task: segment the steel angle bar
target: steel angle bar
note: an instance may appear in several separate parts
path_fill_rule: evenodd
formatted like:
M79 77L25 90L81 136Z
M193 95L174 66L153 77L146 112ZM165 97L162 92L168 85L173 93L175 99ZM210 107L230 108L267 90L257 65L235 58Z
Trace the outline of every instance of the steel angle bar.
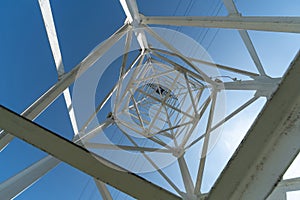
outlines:
M296 177L298 178L293 178L289 179L281 180L276 187L268 197L267 200L285 200L286 198L286 193L292 191L299 191L300 189L300 177ZM281 199L279 198L280 196L281 198Z
M0 184L0 193L1 199L13 199L33 184L49 171L55 167L61 162L57 159L51 156L47 156L24 170L5 181Z
M190 61L189 62L187 58L184 58L178 54L166 51L161 49L150 49L153 50L152 53L152 54L165 61L171 64L177 70L182 72L187 73L195 78L199 78L198 79L206 82L212 85L215 85L215 82L206 74L202 71ZM158 53L157 52L163 53L166 54L178 57L188 64L191 68L195 70L197 73L194 72L184 67L169 59L163 56Z
M185 148L185 146L187 143L195 128L197 127L198 123L203 115L204 115L205 112L212 100L211 96L209 96L203 104L202 108L200 112L194 119L192 127L185 135L182 140L182 141L180 145L183 148ZM176 136L178 136L177 134Z
M189 121L178 125L176 125L170 128L167 128L158 132L157 134L163 133L164 132L173 130L187 125L193 123L193 121ZM175 137L173 136L169 137L171 138Z
M53 18L50 4L49 0L39 0L39 4L42 15L43 18L46 31L52 52L53 57L55 62L56 68L58 75L58 79L60 79L65 72L63 64L62 57L57 36L54 22ZM73 106L70 93L69 88L66 88L63 93L66 104L71 122L74 134L78 134L78 129L76 120Z
M132 38L132 29L130 29L127 33L125 43L124 54L122 59L122 63L121 65L119 79L121 79L121 77L125 74L127 59L128 61L128 54L130 49Z
M44 175L58 165L61 161L50 155L46 157L35 163L29 167L10 178L4 182L0 184L0 196L5 199L12 199L14 198L25 190L37 181ZM77 144L81 145L82 139L81 141L81 138L76 141L73 141ZM100 127L104 128L104 126L102 126L108 124L106 123L105 123ZM91 137L92 133L87 135ZM75 134L75 138L79 137ZM88 139L84 137L83 135L83 139Z
M49 155L19 173L0 184L0 196L5 199L12 199L14 198L25 190L37 181L44 175L58 165L61 161ZM74 143L81 144L81 139L76 139L78 140L73 142L76 142ZM91 136L93 134L91 134L87 136ZM79 136L75 135L75 138ZM85 138L83 136L83 139L87 139ZM103 125L102 128L104 128Z
M98 126L86 133L81 133L74 138L74 142L76 143L82 141L86 141L94 137L106 128L113 124L114 122L115 121L111 118L106 119L104 122L103 122L98 125Z
M236 73L247 76L252 77L260 76L259 75L259 74L243 70L236 68L223 65L219 64L206 61L190 57L187 58L191 60L191 61L199 63L206 64L206 66L215 67L219 69L220 69Z
M193 97L192 91L189 83L188 78L186 73L184 73L184 76L188 90L189 95L192 103L192 105L194 109L194 112L196 115L197 111L197 107L195 101Z
M248 106L250 105L258 99L260 97L255 96L253 97L245 103L231 113L223 119L221 120L217 123L211 128L211 131L213 131L225 123L233 117L239 113ZM192 146L198 142L205 137L205 134L203 134L188 145L187 145L186 149L190 148Z
M276 90L282 78L270 78L265 76L261 76L256 79L252 80L246 80L244 81L242 80L230 82L225 82L219 85L218 86L217 88L221 90L254 90L256 91L255 96L263 96L267 97L267 99L271 98L272 95Z
M214 117L215 106L216 104L217 93L216 91L212 91L211 97L212 101L209 113L208 120L205 133L203 147L202 145L201 157L198 170L195 187L194 190L194 194L197 195L200 193L200 189L201 189L204 171L206 161L206 157L208 149L209 141L211 130L212 124Z
M4 130L1 130L0 133L0 153L4 148L5 150L5 147L9 144L12 139L13 141L14 136L6 133Z
M105 144L97 143L87 142L83 144L85 145L84 146L88 148L100 149L117 150L135 151L146 152L156 152L165 153L169 153L172 151L168 149L157 148L149 147L131 146L126 145L112 144Z
M182 192L180 190L174 183L157 165L148 155L143 152L141 152L142 154L147 160L157 171L168 183L178 194L182 194ZM129 135L122 131L122 132L129 140L134 146L135 144L135 147L138 147L138 145Z
M247 31L245 30L238 30L239 33L250 55L255 64L256 67L260 74L261 75L266 76L266 74L259 58L251 40ZM239 13L233 0L223 0L223 2L226 8L229 13L229 15L233 15L240 16L240 13Z
M188 168L186 161L183 153L183 155L178 158L178 163L180 170L184 185L186 191L188 195L192 195L194 190L194 186L189 169Z
M143 62L145 57L145 53L143 52L142 51L134 61L130 67L130 69L134 67L137 63L137 66L140 66ZM116 101L121 102L123 101L126 95L126 92L121 96L120 95L121 90L118 90L116 96ZM135 79L130 79L126 86L126 87L123 91L128 91L134 80ZM133 77L134 77L141 73L139 69L138 71L138 68L135 68L133 72L132 78ZM116 105L114 109L114 113L115 112L120 109L119 108L120 105ZM122 84L123 80L124 79L126 75L121 79L119 80L118 84ZM128 72L129 74L129 69Z
M154 75L145 77L145 78L140 79L136 81L137 83L144 82L148 80L159 78L159 77L167 75L175 71L172 69L171 70L167 70L167 71L161 73L157 73Z
M80 63L74 68L66 74L54 85L45 93L40 97L30 106L21 114L23 116L30 120L34 120L41 113L67 88L79 77L97 61L103 54L121 38L128 28L128 25L124 25L114 34L108 39L100 45L92 52ZM10 136L5 136L8 134L6 131L1 134L2 135L0 139L4 139L0 143L0 147L4 147L14 138Z
M95 182L97 187L100 192L101 196L102 196L103 200L113 200L111 195L105 184L105 183L102 182L94 178L94 182Z
M161 37L154 31L149 27L145 25L144 27L154 38L160 42L171 51L172 51L172 55L174 55L181 59L183 61L198 73L208 82L212 84L214 84L213 83L209 77L200 69L196 66L185 56L178 50L166 41ZM154 50L159 51L167 52L169 51L159 50L161 49L156 49Z
M131 90L128 91L132 94L131 95L130 97L133 102L134 110L135 108L138 118L138 119L144 131L146 130L144 124L143 120L141 116L141 114L139 110L138 105L134 97L134 95Z
M300 33L300 17L284 17L254 16L245 17L239 16L156 16L154 17L142 17L142 23L147 25L152 24L170 25L179 26L191 26L213 28L225 28L232 29L253 30L262 31L281 32L296 33Z
M294 85L300 85L300 54L299 52L291 64L277 90L266 104L261 113L255 121L222 173L208 195L208 199L242 199L246 200L251 199L266 199L274 189L289 166L297 155L300 149L299 140L300 142L300 136L299 132L300 128L300 89Z
M101 181L110 185L121 191L122 191L136 198L149 200L156 199L169 199L171 200L180 199L179 197L148 181L117 166L77 145L54 133L11 111L1 106L0 109L0 116L2 120L0 122L0 127L27 142L35 146L78 169Z
M204 81L205 79L200 75L188 69L187 69L173 61L165 57L154 51L152 51L152 54L157 57L169 63L177 70L181 72L187 72L192 76L200 80Z
M85 123L80 130L81 132L84 131L95 117L97 114L104 106L111 97L112 95L116 90L119 87L120 83L121 82L119 82L114 85L114 86L110 91L103 99L99 104L95 110ZM141 59L142 60L143 58L140 53L132 63L128 69L126 70L124 74L122 73L120 73L120 76L119 81L121 81L127 76L130 71L135 65L137 61ZM122 72L123 69L121 69ZM124 67L120 67L122 68Z
M175 184L165 173L161 170L149 156L146 155L148 154L143 153L144 156L148 161L157 171L167 182L178 194L182 194L183 193Z
M275 90L277 86L278 86L281 80L281 78L265 78L267 79L245 80L229 82L223 82L221 87L218 87L218 89L221 89L222 86L225 90L271 90ZM275 86L275 89L274 88Z
M192 119L195 117L193 116L188 113L181 110L177 108L172 105L171 105L160 99L151 95L150 95L147 93L139 89L138 90L139 92L143 94L148 96L150 98L156 101L161 102L161 104L165 105L176 111L185 115Z
M143 30L138 28L141 21L139 12L136 0L120 0L121 5L127 17L127 22L137 29L134 30L134 32L137 38L137 40L142 50L148 49L149 48L146 36Z
M27 109L21 114L30 119L31 119L39 114L52 102L68 87L88 69L99 59L102 55L122 37L128 28L128 25L124 25L114 34L100 45L93 51L81 62L72 69L71 71L66 74L54 85L43 95Z
M56 32L56 30L52 14L51 7L49 0L39 0L39 5L44 23L46 31L48 38L49 43L51 48L53 57L55 62L56 68L59 76L63 75L65 72L62 60L62 57L59 45L58 38Z
M155 143L159 144L161 146L170 150L173 148L171 147L167 144L161 140L155 137L149 137L148 139L154 142ZM145 133L141 133L137 130L136 130L132 127L121 121L118 123L120 123L126 127L127 128L131 129L131 130L136 132L137 133L143 135L141 136L145 136ZM119 129L123 132L122 133L126 135L122 129Z

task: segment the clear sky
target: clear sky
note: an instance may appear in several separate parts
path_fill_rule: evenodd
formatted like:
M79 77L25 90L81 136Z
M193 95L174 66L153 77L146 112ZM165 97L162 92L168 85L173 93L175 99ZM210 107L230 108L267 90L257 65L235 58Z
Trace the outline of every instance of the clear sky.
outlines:
M16 112L21 113L57 81L57 75L54 63L37 0L1 0L0 5L0 67L1 71L0 88L0 103ZM118 0L67 0L63 1L51 1L52 9L65 68L67 72L81 61L93 48L106 39L120 27L124 24L125 16ZM99 199L99 195L92 178L66 164L62 163L20 195L17 199L65 199ZM197 41L207 50L214 61L221 64L238 67L255 72L255 68L253 63L236 31L229 30L167 27L183 32ZM275 77L281 76L299 49L300 43L300 34L270 33L249 31L250 36L268 75ZM227 15L226 10L219 0L176 0L172 1L152 0L137 0L141 14L147 15ZM15 138L0 155L0 183L25 168L44 157L45 153ZM300 0L268 0L264 1L258 0L249 1L243 0L236 0L238 9L245 15L270 16L300 16ZM39 124L69 139L73 137L72 129L63 98L59 97L48 109L35 120ZM226 161L241 138L240 134L236 135L229 140L229 130L225 128L222 137L225 145L216 150L216 154L221 151L228 151L227 155L221 158ZM249 115L255 116L260 109L264 101L263 100L243 114L245 121L232 124L233 128L238 132L250 125L253 120ZM114 191L113 196L117 199L123 199L124 195ZM236 102L234 100L228 108L233 108ZM208 177L213 181L216 177L212 175ZM215 169L219 174L220 169ZM208 181L208 187L212 184Z

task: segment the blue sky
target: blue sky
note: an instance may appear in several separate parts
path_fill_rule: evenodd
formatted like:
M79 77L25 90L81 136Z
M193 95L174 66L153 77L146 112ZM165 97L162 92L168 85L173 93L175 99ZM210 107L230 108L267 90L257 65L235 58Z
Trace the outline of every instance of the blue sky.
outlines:
M0 65L1 69L0 90L0 103L16 112L21 113L57 81L57 75L54 63L37 0L30 1L26 0L2 0L0 4ZM67 72L81 61L92 49L123 25L125 18L122 8L118 0L89 0L85 1L73 0L51 1L52 9L65 68ZM79 171L67 165L62 163L17 198L20 199L100 199L96 188L91 178ZM254 65L246 51L236 31L211 29L205 33L207 29L191 28L182 28L168 27L183 32L199 42L209 53L215 62L231 66L241 66L245 69L255 71ZM251 37L267 73L273 77L281 76L300 47L300 34L271 33L248 31ZM145 15L226 15L226 10L218 0L180 0L172 1L150 0L138 0L140 12ZM43 152L15 138L11 143L0 155L0 182L1 182L45 156ZM268 0L264 1L254 0L250 2L245 0L236 0L237 6L243 15L284 16L299 16L300 5L299 0ZM35 121L45 127L70 139L73 135L71 126L63 98L59 97L43 114L38 117ZM257 105L250 113L258 112L261 105ZM124 196L114 192L115 198ZM237 127L237 132L242 128ZM232 150L228 150L230 155Z

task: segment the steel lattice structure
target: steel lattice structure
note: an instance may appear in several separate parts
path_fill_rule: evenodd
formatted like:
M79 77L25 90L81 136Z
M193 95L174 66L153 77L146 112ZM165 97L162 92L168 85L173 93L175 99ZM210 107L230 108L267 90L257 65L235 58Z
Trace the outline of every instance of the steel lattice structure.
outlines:
M300 131L300 90L294 85L300 85L300 54L297 55L284 76L273 78L267 75L248 34L247 30L296 33L300 34L300 17L271 17L257 16L245 17L240 14L232 0L223 0L229 16L157 16L153 17L140 14L135 0L119 0L127 18L123 26L97 47L83 60L69 72L65 73L49 0L38 0L58 74L58 82L55 84L20 115L1 107L0 112L1 126L0 145L1 149L5 148L15 136L51 154L8 180L0 184L0 195L4 200L13 198L61 162L65 162L93 177L103 199L112 199L107 184L137 199L268 199L285 199L285 192L292 190L299 190L299 178L288 180L282 180L283 174L299 152ZM257 73L211 62L187 55L168 41L151 26L156 24L163 25L204 27L214 28L237 29L257 69ZM210 142L214 132L260 98L268 99L266 105L249 130L244 139L210 191L206 193L202 192L204 172ZM117 81L85 121L79 126L74 110L70 87L122 38L125 42ZM32 122L37 117L62 93L67 106L74 133L74 141L69 141ZM139 155L168 185L170 189L154 184L150 178L146 179L139 176L134 170L106 157L106 151L116 152L120 151L133 152ZM217 105L222 103L219 99L223 91L253 91L253 96L228 114L217 118L215 112ZM179 186L162 168L155 158L151 157L153 152L170 159L178 164L178 176L182 179L183 187ZM111 143L102 143L94 139L112 127L117 128L119 132L115 132L116 137L126 139ZM113 106L106 119L92 128L90 126L98 113L103 111L108 101L113 101ZM200 144L200 161L196 164L190 164L191 159L186 158L185 153ZM139 47L138 52L132 63L128 63L130 45L136 41ZM201 66L231 73L241 78L211 74L204 70ZM154 39L164 48L158 48L153 45L150 38ZM196 168L196 174L192 174L191 166ZM204 127L200 134L199 124Z

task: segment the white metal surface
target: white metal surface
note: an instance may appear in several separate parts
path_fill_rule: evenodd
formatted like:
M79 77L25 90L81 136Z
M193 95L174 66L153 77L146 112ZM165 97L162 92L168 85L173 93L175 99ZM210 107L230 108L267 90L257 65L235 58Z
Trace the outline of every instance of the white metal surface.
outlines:
M13 134L23 140L41 149L63 161L95 178L104 182L126 193L130 194L135 198L148 200L159 199L163 200L166 199L180 199L179 197L167 191L136 175L116 167L107 161L91 153L85 149L55 134L12 112L1 106L0 109L0 119L1 117L0 125L5 130ZM26 134L22 133L26 132Z
M194 191L193 192L194 188L194 186L188 167L186 161L184 157L184 155L182 155L182 156L178 158L178 163L181 171L182 177L186 191L187 191L187 195L188 195L192 196Z
M185 16L179 17L174 17L157 16L153 17L142 17L142 24L159 24L163 25L186 26L193 26L213 28L221 28L236 29L251 30L266 31L279 32L283 32L300 33L300 17L259 17L253 16L249 17L235 16L229 16L225 17L221 16L195 17L189 17Z
M291 88L294 84L299 85L299 57L295 62L274 96L272 96L282 78L271 78L267 76L254 47L246 30L251 30L300 33L300 17L242 17L238 12L232 0L223 0L230 16L216 17L145 17L140 14L135 0L119 0L127 17L126 24L93 52L70 72L65 74L50 6L49 0L39 0L49 40L59 77L59 81L21 115L31 120L35 118L45 109L63 92L75 135L78 131L70 94L68 87L118 40L127 32L125 48L125 53L120 71L120 81L125 74L127 54L132 38L132 32L127 30L131 28L142 50L140 62L142 62L146 54L149 58L151 54L165 61L184 72L186 84L188 91L186 95L192 94L187 78L187 74L193 74L200 79L205 79L211 83L211 87L220 90L256 90L255 96L242 105L218 123L212 126L215 98L209 98L204 105L203 113L210 104L212 104L205 134L187 143L191 132L187 133L181 144L180 155L177 161L179 166L185 192L173 181L167 175L146 153L153 151L164 153L176 153L178 149L169 146L157 137L150 137L149 139L166 148L160 149L140 146L125 133L132 145L112 145L86 142L85 147L89 148L115 150L121 149L138 152L147 160L176 192L184 199L193 199L201 198L200 190L206 161L207 146L209 142L209 134L262 96L271 99L259 119L249 132L247 137L215 185L214 189L208 195L208 199L262 199L268 196L295 154L300 149L296 142L300 140L296 133L300 130L299 113L299 92ZM72 165L94 177L103 199L111 200L112 198L104 183L98 179L110 184L116 188L140 199L178 199L180 198L112 164L63 139L53 135L48 131L29 122L1 108L0 116L10 117L0 123L0 127L11 131L19 137ZM256 66L259 74L222 65L215 64L187 57L153 31L147 24L163 24L179 26L191 26L238 29L244 43ZM35 181L54 166L56 159L52 157L49 165L42 161L36 164L0 185L0 197L2 192L8 197L13 197ZM251 80L235 80L217 85L218 80L208 76L197 67L194 63L202 63L217 68L248 76ZM202 154L195 185L192 180L189 167L183 156L184 152L202 139L204 139ZM108 127L115 122L112 117L91 131L82 135L76 135L75 142L92 138L101 130ZM146 31L164 45L170 52L157 49L150 49L146 36ZM96 110L81 129L83 133L90 122L109 100L117 85L106 96ZM174 129L185 126L191 122L187 122L164 130L173 132L169 134L158 131L162 135L174 139L175 147L177 142L175 137L181 133L174 134ZM0 135L0 149L4 148L14 137L2 131ZM197 72L191 72L168 58L170 56L177 56ZM136 116L145 130L143 121L138 106L139 102L132 97L132 106L136 111ZM271 195L282 194L283 188L294 188L286 186L287 182L282 181ZM192 98L190 109L197 110L197 102ZM157 78L156 75L145 77L144 81ZM164 121L171 124L171 118L166 115ZM29 132L25 135L20 135L21 130ZM276 155L283 159L277 166L278 161ZM164 75L169 75L172 71L165 71ZM18 123L19 127L13 127L13 123ZM160 106L159 111L163 112L164 107ZM125 123L124 126L136 130ZM44 135L37 135L38 131L44 133ZM151 127L160 128L151 123ZM45 142L52 141L51 146ZM289 96L292 100L285 101ZM198 116L193 120L200 120ZM76 151L80 157L75 156ZM153 118L158 119L158 114ZM11 187L16 184L16 189ZM258 145L258 149L252 147ZM55 144L57 149L52 148ZM162 104L166 103L164 98ZM142 27L146 30L138 29ZM167 54L166 58L163 54Z
M58 75L58 79L60 79L65 73L65 72L63 64L62 57L56 32L55 26L53 18L52 13L50 2L49 0L39 0L40 10L41 8L42 15L44 22L46 31L52 52L56 67L56 68ZM79 132L75 115L74 108L72 104L72 101L69 87L63 91L63 94L68 111L75 138ZM108 200L109 198L108 191L106 188L105 184L99 181L96 182L97 186L100 184L103 187L98 187L101 188L100 192L105 198L106 196ZM42 165L41 168L43 168Z
M287 194L286 194L287 192L300 190L300 177L296 178L289 179L283 180L281 180L273 191L270 195L271 196L268 196L267 200L286 200Z
M226 82L222 84L222 88L219 89L223 90L221 89L230 90L256 90L256 96L263 96L268 98L269 99L276 90L281 80L281 78L271 78L264 76L258 78L253 80L232 82Z
M21 114L28 119L33 120L42 112L67 88L90 67L117 41L121 38L126 31L129 25L125 25L122 27L106 41L100 45L92 52L80 63L69 72L62 77L62 78L37 100ZM5 136L9 133L3 132L0 140L1 140L0 144L2 148L6 146L14 137L9 136Z
M297 155L300 149L299 143L300 139L299 131L300 129L300 120L299 116L300 110L300 90L294 85L300 85L300 52L298 54L288 70L277 90L266 105L261 115L256 120L244 139L213 187L208 196L209 199L264 199L272 192L288 167Z
M63 76L65 72L62 59L61 53L54 23L51 9L49 0L39 0L39 3L43 18L50 45L55 63L57 72L58 74L58 78L62 77ZM63 93L65 100L67 108L68 108L69 114L70 119L74 133L74 134L78 134L78 129L76 119L72 102L69 88L66 88Z
M141 19L136 1L137 0L120 0L120 2L125 13L127 17L127 21L135 28L134 32L136 36L142 50L148 49L149 48L148 44L147 39L143 30L141 29L139 29Z
M14 198L25 190L41 178L47 173L59 164L61 161L50 155L49 155L19 173L5 181L0 184L0 196L4 199L12 199ZM102 195L108 198L107 194L108 190L107 191L105 184L104 184L100 181L95 179L97 187ZM75 135L76 142L75 140L74 142L80 145L82 140L86 139L86 137L92 137L93 135L92 133L88 133L84 135L80 138L79 139L79 135ZM106 126L110 125L112 121L107 121L100 127L104 129L103 125ZM8 136L13 136L9 134L8 134ZM106 192L103 195L102 192ZM98 187L99 186L97 185L101 185L101 187ZM99 132L99 126L98 128L97 126L98 130Z

